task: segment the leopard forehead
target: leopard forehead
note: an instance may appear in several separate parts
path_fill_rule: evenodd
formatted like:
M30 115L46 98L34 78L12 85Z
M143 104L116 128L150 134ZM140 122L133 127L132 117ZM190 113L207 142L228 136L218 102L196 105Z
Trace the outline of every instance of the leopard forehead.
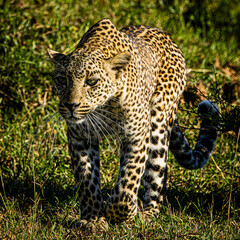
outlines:
M71 56L68 60L67 66L66 69L66 75L70 76L70 75L77 79L86 77L94 75L104 69L104 55L101 51L97 50L99 51L93 53L89 53L83 52L76 50Z

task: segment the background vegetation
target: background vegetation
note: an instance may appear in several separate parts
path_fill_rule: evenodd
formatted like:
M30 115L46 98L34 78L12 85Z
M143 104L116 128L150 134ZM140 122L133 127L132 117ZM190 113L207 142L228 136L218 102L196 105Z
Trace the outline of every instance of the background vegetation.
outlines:
M240 81L240 4L238 0L218 0L214 1L204 0L171 0L167 1L157 0L122 0L78 1L68 0L64 1L38 0L0 1L0 52L0 70L1 74L0 87L0 239L73 239L77 237L90 239L237 239L240 235L240 186L239 119L232 113L232 109L237 109L239 90L233 93L231 88L226 94L225 88ZM166 31L180 47L186 59L187 65L190 70L189 84L193 87L201 80L205 86L204 95L217 101L222 111L222 129L226 131L219 136L216 149L210 161L204 169L193 171L186 170L178 166L170 155L169 164L168 199L158 220L148 226L137 219L135 224L111 225L109 232L87 235L69 229L70 223L79 219L79 207L74 198L74 178L71 171L70 161L67 151L67 142L64 122L60 122L57 110L57 100L53 93L51 75L52 65L47 61L46 48L67 53L73 50L84 33L90 26L103 18L110 18L119 28L133 24L140 24L157 27ZM116 180L118 165L118 150L114 143L110 149L106 141L102 146L102 183L105 200ZM179 114L182 126L186 128L185 133L194 145L198 131L190 128L196 127L197 122L195 106L186 99L181 102ZM236 132L225 132L230 129Z

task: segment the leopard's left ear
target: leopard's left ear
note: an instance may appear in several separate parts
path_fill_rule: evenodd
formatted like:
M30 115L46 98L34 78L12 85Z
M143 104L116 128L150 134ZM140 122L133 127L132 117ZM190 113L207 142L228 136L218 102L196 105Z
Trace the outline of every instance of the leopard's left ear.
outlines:
M59 62L63 60L63 59L67 56L63 54L52 50L51 49L47 49L48 54L49 58L55 61L55 62Z
M131 60L131 54L128 52L123 52L119 54L108 60L109 64L110 64L110 68L117 71L125 69L129 64Z

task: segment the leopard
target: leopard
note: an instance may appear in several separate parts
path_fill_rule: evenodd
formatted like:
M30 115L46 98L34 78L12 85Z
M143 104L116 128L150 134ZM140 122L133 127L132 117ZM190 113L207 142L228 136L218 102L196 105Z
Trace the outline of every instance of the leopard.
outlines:
M187 79L187 71L184 56L176 44L167 33L157 28L140 25L126 27L120 30L108 19L103 19L91 27L83 36L75 49L67 55L50 49L47 50L50 61L54 63L53 80L59 102L58 109L67 126L68 147L81 211L80 223L85 224L100 218L116 222L131 221L138 212L151 219L157 219L166 196L168 154L170 150L179 164L186 169L198 169L203 167L208 161L215 147L218 134L219 118L219 110L215 103L206 99L198 105L198 113L203 116L200 126L200 130L195 148L191 148L178 123L177 110ZM120 154L120 164L117 180L108 199L103 201L100 179L100 141L109 136L119 142ZM139 207L139 187L143 188L142 208Z

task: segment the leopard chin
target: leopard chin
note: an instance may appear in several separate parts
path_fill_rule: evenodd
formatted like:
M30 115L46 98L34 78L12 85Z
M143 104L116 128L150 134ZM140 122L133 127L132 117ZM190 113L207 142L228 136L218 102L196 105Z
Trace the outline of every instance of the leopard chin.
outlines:
M74 124L79 124L83 123L86 119L85 120L85 116L84 116L80 118L74 117L76 116L72 116L68 118L63 118L65 119L67 123Z

